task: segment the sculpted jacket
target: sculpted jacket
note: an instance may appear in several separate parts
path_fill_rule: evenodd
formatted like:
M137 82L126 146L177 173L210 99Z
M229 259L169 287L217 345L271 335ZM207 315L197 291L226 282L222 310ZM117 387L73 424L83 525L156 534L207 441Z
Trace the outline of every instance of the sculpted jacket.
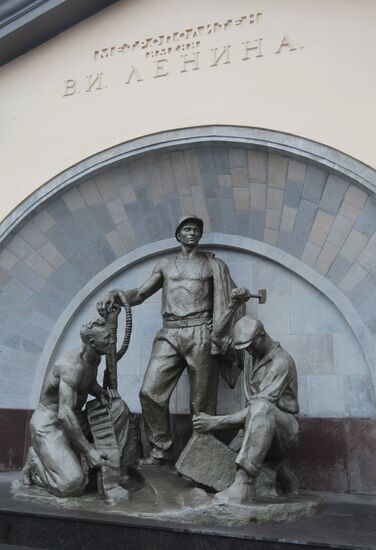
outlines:
M227 265L221 260L216 258L213 253L205 252L213 273L213 332L215 332L216 325L223 316L224 312L230 304L231 290L237 286L232 279ZM219 363L220 373L230 388L234 388L241 369L243 368L243 353L236 350L232 347L231 330L229 334L220 340L212 340L212 355L216 356ZM240 318L245 315L245 304L238 309L233 320L232 325Z
M273 347L263 358L253 361L253 366L249 360L245 368L245 392L248 405L252 402L252 398L262 398L266 399L278 407L282 411L294 414L299 413L299 408L297 396L298 389L297 378L297 374L294 360L289 354L277 341Z

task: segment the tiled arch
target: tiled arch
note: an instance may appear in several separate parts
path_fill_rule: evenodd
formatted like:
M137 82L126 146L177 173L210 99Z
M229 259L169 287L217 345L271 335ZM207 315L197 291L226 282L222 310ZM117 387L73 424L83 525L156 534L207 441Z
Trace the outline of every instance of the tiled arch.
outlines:
M1 384L0 407L23 408L33 382L37 363L55 324L76 294L97 274L121 256L144 245L173 236L176 220L181 214L195 212L205 220L206 231L248 237L268 244L309 267L334 284L352 305L363 322L363 333L372 339L363 339L363 350L371 365L374 358L373 339L376 329L375 301L376 269L376 204L373 192L374 171L338 154L331 160L326 157L319 166L319 146L300 154L293 138L273 150L271 142L245 143L244 135L236 139L234 135L219 142L212 137L192 139L163 148L157 144L149 150L146 146L120 158L112 152L103 152L107 166L92 173L88 162L74 173L69 186L47 184L25 206L23 214L16 212L3 224L4 234L8 233L0 253L0 269L1 287L0 308L3 324L0 339Z
M203 249L214 251L218 257L225 259L233 278L239 285L254 289L264 286L268 288L268 304L258 306L254 300L247 305L248 312L266 322L267 330L292 353L296 362L299 378L300 414L339 416L346 415L374 416L376 412L371 380L359 345L351 332L359 339L361 346L364 341L363 323L350 303L332 283L298 260L275 247L249 237L220 233L205 233L201 242ZM95 276L76 294L60 317L44 348L35 375L30 405L33 409L38 401L44 378L58 355L77 346L79 327L95 314L95 305L102 295L112 288L131 288L144 280L160 257L174 253L178 248L176 239L170 238L145 245L125 254L107 266ZM156 295L133 311L134 329L128 354L120 369L119 390L133 410L139 411L138 393L149 356L151 342L161 325L160 296ZM235 390L229 390L221 383L219 390L219 407L232 412L242 406L241 382ZM183 384L179 384L170 408L177 407L176 412L187 412L187 386L183 379ZM344 356L349 360L350 365L343 365ZM318 386L321 390L317 396Z

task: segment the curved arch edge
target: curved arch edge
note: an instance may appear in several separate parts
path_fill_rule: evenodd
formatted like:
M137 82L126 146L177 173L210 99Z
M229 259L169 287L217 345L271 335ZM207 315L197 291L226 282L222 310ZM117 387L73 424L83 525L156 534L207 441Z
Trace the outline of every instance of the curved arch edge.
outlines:
M372 382L374 395L376 394L376 372L374 367L376 363L376 346L368 329L351 303L342 292L324 277L291 255L273 246L251 238L219 233L207 233L202 237L201 245L215 247L254 254L269 259L286 268L307 281L329 299L345 319L356 338L364 355ZM116 260L105 268L89 281L74 297L59 318L38 362L29 404L30 408L34 408L38 401L44 377L53 362L57 348L71 322L79 309L102 287L121 272L144 260L149 259L162 253L170 253L178 249L176 240L172 238L159 241L140 247Z
M232 126L202 126L161 132L128 141L98 153L82 161L61 173L37 189L9 214L0 224L0 243L4 241L19 224L25 221L28 215L37 210L47 201L70 186L106 167L113 166L127 159L135 158L150 152L177 149L181 147L217 144L230 144L247 146L251 148L258 148L277 153L284 153L296 158L316 163L329 169L333 170L343 177L349 178L372 193L376 195L376 170L346 154L327 146L302 137L266 129Z

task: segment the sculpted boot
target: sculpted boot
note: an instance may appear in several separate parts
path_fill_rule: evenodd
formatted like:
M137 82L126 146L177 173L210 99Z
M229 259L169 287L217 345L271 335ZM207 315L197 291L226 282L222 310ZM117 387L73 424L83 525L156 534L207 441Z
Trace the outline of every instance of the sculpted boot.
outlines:
M215 501L223 503L229 503L246 504L252 502L255 497L255 478L248 475L243 469L239 468L236 473L235 481L226 489L217 493L214 498Z
M148 457L138 459L137 464L140 466L172 466L174 463L173 459L157 458L151 455L146 456Z

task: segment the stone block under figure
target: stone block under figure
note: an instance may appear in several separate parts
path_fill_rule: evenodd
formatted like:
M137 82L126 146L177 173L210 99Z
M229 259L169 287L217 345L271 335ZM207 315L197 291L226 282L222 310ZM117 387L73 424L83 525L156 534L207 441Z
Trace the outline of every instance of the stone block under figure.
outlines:
M298 490L298 483L288 464L288 459L298 442L298 424L297 415L299 408L297 397L297 374L294 360L282 346L268 335L260 321L244 316L235 323L231 340L234 347L239 350L244 350L253 357L253 363L246 362L244 377L247 407L233 414L216 416L201 413L193 417L193 427L200 433L208 433L231 428L243 429L244 433L236 459L237 470L234 482L226 489L217 493L215 498L222 502L249 503L255 496L255 482L265 460L273 464L277 472L277 479L284 493L296 494ZM232 304L227 310L220 330L224 331L226 323L236 308L236 304Z

